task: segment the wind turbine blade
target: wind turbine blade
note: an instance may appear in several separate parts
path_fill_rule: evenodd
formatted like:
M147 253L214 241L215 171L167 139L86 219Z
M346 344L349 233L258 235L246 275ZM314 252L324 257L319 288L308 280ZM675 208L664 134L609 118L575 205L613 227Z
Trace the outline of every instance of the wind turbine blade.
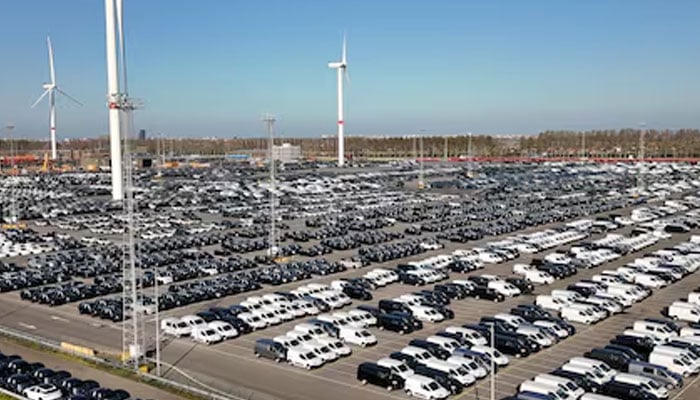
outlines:
M82 103L68 94L59 88L57 87L54 89L75 103L81 106L83 105Z
M54 66L54 58L52 44L51 40L49 36L47 36L47 43L49 55L49 56L50 77L52 85L56 85L55 73Z
M347 53L346 38L346 34L344 33L343 37L342 48L341 62L344 66L347 62Z
M116 19L117 31L119 43L119 55L120 67L122 72L121 77L122 88L124 93L128 94L127 75L126 64L125 41L124 33L123 14L123 0L115 0L116 8Z
M40 103L43 98L49 93L51 89L48 89L43 92L43 94L35 101L36 102L32 104L31 108L33 108Z

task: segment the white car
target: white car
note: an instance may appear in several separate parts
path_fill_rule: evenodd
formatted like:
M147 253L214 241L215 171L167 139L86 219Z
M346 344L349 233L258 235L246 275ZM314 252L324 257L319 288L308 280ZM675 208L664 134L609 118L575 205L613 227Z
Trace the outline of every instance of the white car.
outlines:
M341 339L348 343L358 345L362 347L365 347L373 345L377 343L377 338L367 330L362 328L350 327L341 327L339 335Z
M202 343L208 345L220 342L224 339L217 331L212 328L207 327L199 328L194 328L191 335L192 339L196 342Z
M30 400L57 400L63 398L62 392L55 386L51 384L39 384L41 385L32 386L26 389L21 394L26 398Z
M209 328L214 330L221 336L223 340L231 339L237 337L238 333L236 329L231 325L227 322L221 321L213 321L208 324Z

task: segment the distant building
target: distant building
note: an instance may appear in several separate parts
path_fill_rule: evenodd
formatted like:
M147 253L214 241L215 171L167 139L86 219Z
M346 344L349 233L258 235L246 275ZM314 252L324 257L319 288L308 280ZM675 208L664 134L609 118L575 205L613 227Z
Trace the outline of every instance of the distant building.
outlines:
M291 145L290 143L284 143L280 146L273 146L273 155L274 159L280 162L284 163L297 162L301 157L301 150L300 146Z
M146 130L144 129L140 129L138 133L138 140L145 140L146 138Z

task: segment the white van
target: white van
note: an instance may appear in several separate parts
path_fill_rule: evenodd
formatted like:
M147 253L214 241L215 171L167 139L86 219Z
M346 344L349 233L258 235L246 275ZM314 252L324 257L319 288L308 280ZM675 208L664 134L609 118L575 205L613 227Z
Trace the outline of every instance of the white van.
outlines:
M300 332L310 335L314 338L319 338L326 337L329 335L325 331L318 326L308 323L301 323L294 326L294 330Z
M453 339L445 337L439 336L432 336L426 337L426 341L433 343L438 345L447 351L451 353L455 350L460 347L460 343Z
M237 317L247 323L254 330L262 329L268 326L267 322L258 316L252 313L240 313Z
M486 345L488 340L477 331L467 328L452 326L448 326L450 327L445 328L445 332L458 334L466 340L473 345Z
M652 378L628 373L620 373L615 376L613 380L617 382L625 383L634 385L658 398L664 398L668 397L668 390L662 385Z
M612 379L617 373L617 372L604 362L599 360L591 359L583 357L574 357L567 363L575 365L580 365L585 367L589 367L601 372L606 380L606 382Z
M571 307L571 304L561 310L561 317L568 321L581 323L586 324L592 324L598 321L593 315L593 313L589 310L582 308Z
M506 324L514 329L515 329L522 325L526 325L528 323L522 317L506 313L498 313L494 315L494 318L504 322Z
M299 367L309 369L322 366L324 362L313 350L306 348L302 346L287 349L287 360L289 364Z
M407 346L400 350L401 353L408 355L414 358L419 362L423 364L429 360L437 360L437 358L435 357L426 350L415 346Z
M328 347L328 348L339 356L348 356L352 354L352 350L341 341L341 340L329 337L322 337L315 339L317 342Z
M421 321L434 322L432 323L439 322L444 320L444 315L440 313L435 309L431 307L418 305L408 305L414 317Z
M581 301L584 299L579 293L574 291L568 290L555 289L550 292L551 297L560 298L570 303Z
M358 309L348 311L348 314L353 317L358 318L364 321L363 324L365 327L377 325L377 319L369 312Z
M386 357L388 358L383 358L377 361L377 365L387 368L391 369L395 373L404 379L415 374L416 373L403 362L398 360Z
M161 330L166 334L178 337L189 336L192 330L191 326L186 323L178 318L165 318L161 320Z
M552 275L544 271L534 270L530 270L523 273L524 278L528 280L534 284L547 285L552 284L555 279Z
M688 302L676 301L669 306L667 312L669 317L680 320L684 321L693 322L697 323L700 322L700 306Z
M433 379L422 375L412 375L405 379L404 389L408 396L415 396L426 399L444 399L451 395L449 391L440 385Z
M551 385L534 381L533 380L522 382L518 388L519 393L524 391L536 393L550 396L554 400L569 400L569 396L568 393L556 386Z
M315 352L324 362L328 362L333 361L339 358L339 355L326 346L314 340L302 343L302 346Z
M548 295L538 295L535 300L535 304L545 309L555 310L556 311L560 311L570 304L570 303L560 298L556 298L552 296Z
M568 363L561 366L562 370L575 373L584 376L593 382L598 385L602 385L606 383L612 379L607 377L605 373L590 366L586 366L577 364Z
M363 347L371 346L377 343L377 338L366 329L354 327L341 327L339 331L339 338L348 343L356 345Z
M226 340L234 338L238 336L238 332L230 323L223 321L213 321L207 324L209 328L214 330L221 336L223 340Z
M640 273L634 274L634 283L641 285L648 288L661 288L666 286L667 284L665 281L654 275L650 274Z
M223 340L222 336L214 329L207 326L202 327L197 327L192 329L191 338L196 342L205 344L209 345L220 342Z
M463 368L471 375L476 379L480 379L486 376L489 372L485 368L481 366L475 361L469 358L456 355L448 357L445 361L449 363Z
M490 289L492 289L506 297L512 297L520 295L521 293L520 289L508 282L499 279L488 282L487 287Z
M481 345L473 345L470 350L476 353L487 355L491 359L492 359L495 365L499 367L507 366L509 363L509 358L497 350L489 346Z
M475 383L475 377L471 375L467 369L462 365L440 360L429 360L425 362L425 366L447 373L453 378L460 382L465 387Z
M529 339L534 341L543 347L547 347L552 346L556 342L546 335L537 327L530 325L523 324L518 327L515 332L518 334L526 335Z
M692 361L686 357L681 357L664 352L652 351L649 355L648 359L649 363L660 365L666 367L671 371L680 374L685 377L689 376L698 372L694 366Z
M635 321L633 325L633 329L637 331L643 332L655 337L665 342L678 337L678 334L664 324L646 321Z
M199 328L205 328L207 325L205 321L200 317L195 315L186 315L181 318L180 321L185 323L191 327L192 329Z
M540 374L534 377L534 381L551 385L556 386L563 390L569 394L569 398L573 399L577 399L583 395L586 392L574 382L566 378L553 375L549 374Z

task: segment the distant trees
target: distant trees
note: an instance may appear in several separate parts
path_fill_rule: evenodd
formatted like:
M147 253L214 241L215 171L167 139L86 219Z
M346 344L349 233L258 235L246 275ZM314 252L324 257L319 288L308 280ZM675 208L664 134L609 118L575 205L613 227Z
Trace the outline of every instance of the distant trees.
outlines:
M641 131L637 129L616 130L596 130L581 132L548 130L535 135L504 136L500 135L473 135L471 139L472 156L579 156L583 153L590 157L635 157L639 155ZM159 150L180 155L198 154L218 155L242 152L256 156L263 156L267 153L268 138L234 138L202 139L190 138L158 140L154 137L144 140L131 140L134 151L155 153ZM346 136L346 152L349 156L359 158L413 158L420 151L419 138L413 135L399 137L395 136L376 137L366 136ZM644 130L644 152L646 157L700 157L700 129L660 130ZM423 136L423 156L428 157L443 157L446 149L448 157L468 156L469 135L435 136ZM321 138L277 138L277 144L285 142L300 146L305 157L335 157L337 149L336 137L329 136ZM106 154L109 150L108 137L91 139L75 139L59 142L59 151L78 151L77 158L84 154ZM49 148L47 141L16 139L11 146L7 139L1 139L0 144L0 153L8 155L12 146L17 154L46 152Z

